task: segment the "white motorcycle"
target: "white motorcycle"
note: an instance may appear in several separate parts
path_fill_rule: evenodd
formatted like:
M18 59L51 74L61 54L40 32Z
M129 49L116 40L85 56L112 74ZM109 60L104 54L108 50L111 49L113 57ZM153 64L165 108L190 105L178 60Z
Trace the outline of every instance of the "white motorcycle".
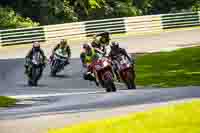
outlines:
M51 72L51 76L54 76L59 72L64 69L66 63L69 59L68 55L61 50L63 49L59 49L55 51L52 61L50 63Z

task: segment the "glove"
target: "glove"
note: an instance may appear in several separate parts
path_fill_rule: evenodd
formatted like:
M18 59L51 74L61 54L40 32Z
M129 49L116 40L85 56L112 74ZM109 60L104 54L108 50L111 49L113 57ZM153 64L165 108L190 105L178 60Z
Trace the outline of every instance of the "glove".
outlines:
M87 68L87 64L82 64L83 68Z

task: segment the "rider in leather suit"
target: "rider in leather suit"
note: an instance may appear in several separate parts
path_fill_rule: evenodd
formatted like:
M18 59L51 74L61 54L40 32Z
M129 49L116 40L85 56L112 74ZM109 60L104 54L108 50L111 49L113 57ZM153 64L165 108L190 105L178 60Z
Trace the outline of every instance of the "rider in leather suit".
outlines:
M94 39L91 44L92 44L92 46L95 50L97 53L104 55L106 55L107 51L106 49L108 49L105 47L109 46L110 40L110 36L109 32L105 31L106 32L100 33L94 36Z
M111 47L111 52L110 50L109 56L113 62L116 60L117 60L117 59L120 55L124 55L126 58L127 56L127 58L131 63L132 65L134 62L128 54L125 49L119 47L119 43L117 42L112 42ZM114 63L113 66L114 71L118 81L120 81L120 78L117 72L117 68L118 69L116 64Z
M54 52L58 49L60 49L64 50L65 53L67 53L69 58L71 57L71 51L70 47L67 42L67 41L68 40L62 39L59 44L57 44L54 48L52 52L52 54L50 58L51 62L52 61L54 54ZM68 65L69 64L69 60L66 60L65 65Z
M84 71L83 76L84 79L87 80L94 81L98 87L99 85L95 77L91 74L89 69L88 68L89 64L90 66L91 64L94 60L98 59L98 56L94 49L90 46L88 45L90 44L84 44L83 47L82 51L80 55L80 57Z
M36 54L38 52L41 54L42 58L43 66L40 67L44 67L45 65L46 56L45 55L43 51L40 47L40 43L38 42L33 42L33 46L31 50L29 51L25 58L25 66L24 64L25 68L25 74L28 74L29 70L30 62L33 58L34 54Z

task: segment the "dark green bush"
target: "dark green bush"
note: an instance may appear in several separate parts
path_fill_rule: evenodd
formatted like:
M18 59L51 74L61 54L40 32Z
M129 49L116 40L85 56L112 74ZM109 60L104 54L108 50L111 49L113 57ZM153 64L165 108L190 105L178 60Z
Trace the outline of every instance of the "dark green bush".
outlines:
M0 7L0 27L1 29L14 28L29 27L31 27L39 25L39 23L34 22L29 18L24 18L20 16L21 15L15 13L15 11L11 8L7 8L9 7L4 8Z

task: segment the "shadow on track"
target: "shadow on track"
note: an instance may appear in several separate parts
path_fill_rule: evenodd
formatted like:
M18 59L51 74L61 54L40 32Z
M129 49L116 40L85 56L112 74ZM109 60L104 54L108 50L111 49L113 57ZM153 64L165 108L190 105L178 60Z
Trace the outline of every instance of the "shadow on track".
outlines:
M60 79L67 79L71 78L71 76L63 74L58 74L54 76L49 75L50 78L54 78L57 79L55 78Z

